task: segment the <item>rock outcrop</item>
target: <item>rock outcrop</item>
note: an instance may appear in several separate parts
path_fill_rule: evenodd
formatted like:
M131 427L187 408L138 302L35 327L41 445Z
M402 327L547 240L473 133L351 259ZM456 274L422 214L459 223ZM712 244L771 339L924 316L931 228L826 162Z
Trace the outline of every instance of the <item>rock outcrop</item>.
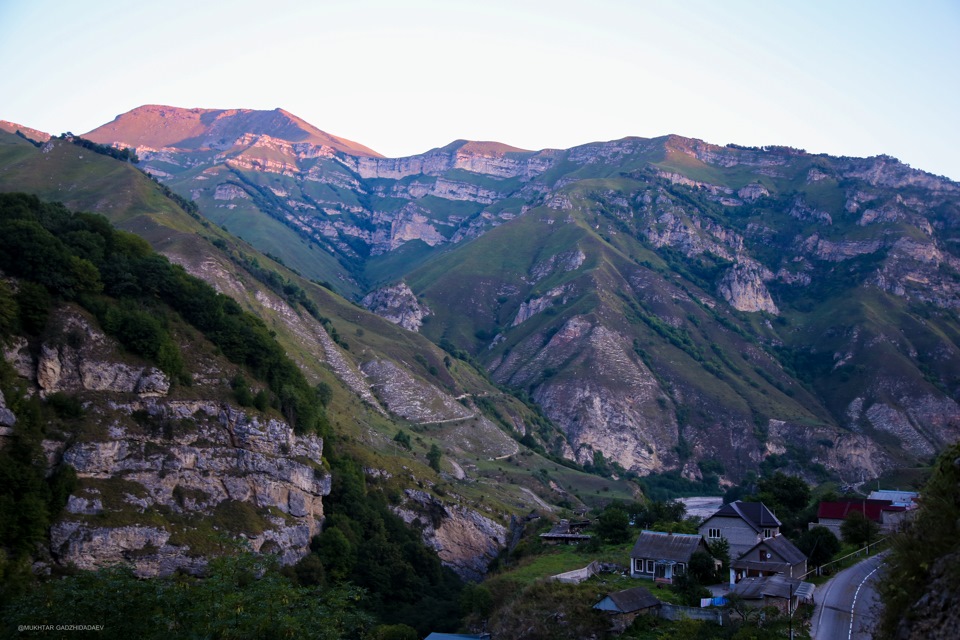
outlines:
M48 323L49 340L31 349L26 340L15 341L5 354L32 392L42 395L63 393L78 397L84 407L83 428L76 433L52 428L43 444L51 465L61 461L75 469L79 482L63 514L51 529L49 559L58 565L90 569L118 562L130 562L140 576L166 575L178 570L197 572L228 538L243 540L252 550L277 554L283 564L292 564L308 553L311 537L320 531L324 515L322 497L330 492L330 476L322 464L323 441L315 435L298 435L284 422L238 409L223 401L224 375L196 375L189 399L172 397L170 381L162 372L126 357L120 361L121 348L77 308L59 308ZM16 417L0 400L0 418L6 426L15 425Z
M436 551L443 563L451 568L464 580L479 581L486 575L490 563L507 545L508 531L506 527L475 511L458 505L446 505L424 491L409 489L405 491L405 502L393 509L406 523L421 527L421 534L425 543Z
M735 308L741 311L753 312L762 311L776 315L779 311L764 282L773 279L774 275L768 270L756 263L739 263L728 271L718 285L718 294Z
M62 451L63 461L76 469L81 488L70 498L65 514L51 529L50 553L57 563L87 569L124 561L132 563L139 575L166 575L178 570L197 571L216 548L216 535L243 538L252 550L276 553L284 564L294 563L309 552L310 538L319 532L323 517L322 497L330 492L330 476L322 467L322 441L315 436L296 436L288 425L275 420L264 421L219 403L151 400L112 405L114 415L139 416L131 423L122 418L115 420L106 439L67 444Z
M415 295L405 282L400 283L379 289L365 296L361 302L367 309L393 323L412 331L418 331L422 325L424 318L430 314L429 308L419 302Z

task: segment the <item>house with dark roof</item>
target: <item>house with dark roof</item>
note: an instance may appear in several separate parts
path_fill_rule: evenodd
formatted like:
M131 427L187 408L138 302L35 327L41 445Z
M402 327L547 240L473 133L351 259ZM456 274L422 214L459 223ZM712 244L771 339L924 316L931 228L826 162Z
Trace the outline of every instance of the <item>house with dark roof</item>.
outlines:
M733 587L728 595L742 599L750 606L761 607L774 606L786 613L794 611L800 602L813 601L814 584L805 582L779 574L771 576L758 576L745 578Z
M710 543L723 538L730 543L730 557L734 559L738 558L764 539L779 535L782 524L776 517L763 503L737 501L725 505L702 523L697 531Z
M644 587L637 587L608 594L592 608L608 613L612 619L612 631L619 633L629 627L638 615L654 611L661 605L660 601Z
M746 577L770 576L778 574L782 574L789 578L798 578L807 573L807 557L788 539L781 534L773 537L763 539L737 559L732 562L730 568L730 584L738 583Z
M674 576L685 573L691 557L697 551L710 552L701 534L685 534L667 533L643 530L638 538L631 552L630 576L651 579L659 583L672 584Z
M879 525L883 531L895 531L903 520L908 507L901 505L896 505L890 500L864 499L857 499L853 500L833 501L822 501L818 506L817 523L810 526L824 526L833 532L836 537L841 538L841 525L851 513L858 512Z

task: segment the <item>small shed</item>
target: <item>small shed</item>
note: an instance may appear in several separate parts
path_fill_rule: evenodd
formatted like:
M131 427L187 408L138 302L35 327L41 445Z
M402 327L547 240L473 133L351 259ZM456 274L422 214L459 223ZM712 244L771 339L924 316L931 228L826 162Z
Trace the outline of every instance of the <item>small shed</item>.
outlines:
M812 583L803 582L798 579L789 578L781 574L770 576L758 576L744 578L731 589L730 595L739 597L757 607L774 606L786 613L793 611L800 602L812 600L815 587Z
M609 613L613 620L612 630L618 632L625 630L635 619L639 615L656 610L661 604L657 598L644 587L637 587L608 594L592 608Z

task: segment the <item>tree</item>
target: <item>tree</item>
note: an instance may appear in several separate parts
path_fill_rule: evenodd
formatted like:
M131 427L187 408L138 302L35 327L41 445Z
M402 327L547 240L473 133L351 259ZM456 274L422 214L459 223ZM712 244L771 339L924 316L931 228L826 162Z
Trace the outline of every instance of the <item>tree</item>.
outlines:
M880 594L884 605L877 638L907 637L924 637L923 625L927 630L944 629L945 613L956 611L959 605L957 595L960 591L960 538L957 534L960 520L960 462L960 442L945 449L934 466L933 473L921 492L922 499L919 507L901 532L893 537L891 552L887 558L888 574L897 578L881 581Z
M811 495L809 486L799 477L787 475L779 471L769 477L762 478L757 482L758 490L758 498L770 508L781 509L788 515L796 514L804 509L810 501Z
M840 542L830 530L822 526L817 526L802 533L798 539L796 546L807 556L810 563L818 567L829 561L841 548Z
M671 590L679 595L685 605L690 606L699 606L701 599L712 596L710 591L700 583L696 576L688 572L678 575L674 574Z
M803 529L806 525L806 521L804 511L811 499L811 492L809 486L799 477L787 475L779 471L772 475L757 481L758 493L745 499L752 501L761 501L776 514L783 523L783 532L791 536Z
M396 443L405 448L409 450L411 449L412 445L410 437L405 431L401 429L395 436L393 439Z
M606 542L614 544L622 543L628 541L632 536L629 523L629 516L623 509L618 506L608 506L598 517L596 528L597 535Z
M687 571L690 577L694 579L701 585L710 584L716 579L714 558L709 554L703 551L697 551L692 554L688 564Z
M438 472L440 471L440 463L442 456L442 452L436 444L432 444L427 454L428 463L431 468Z
M846 518L840 527L843 540L849 544L853 544L858 546L870 544L877 536L879 532L879 525L868 518L861 511L852 511Z
M590 585L572 585L551 581L537 581L492 613L490 630L491 636L497 638L523 638L527 640L570 640L595 637L599 637L609 628L610 622L604 613L592 608L596 595L596 588Z
M2 624L6 631L27 624L69 625L81 620L94 620L103 625L102 638L109 639L143 638L149 640L173 637L188 637L220 639L272 637L329 640L360 636L370 623L370 617L356 609L362 593L352 588L323 589L296 587L278 571L276 559L270 555L244 554L213 559L203 580L180 576L142 580L136 577L130 567L116 566L93 572L81 572L44 583L20 597L2 611Z
M416 629L405 624L395 624L393 625L380 625L375 628L370 636L370 640L419 640L420 637Z
M730 548L729 541L722 537L712 542L709 546L710 550L713 557L721 561L721 567L719 571L718 580L720 582L724 581L729 571L731 559L730 554Z

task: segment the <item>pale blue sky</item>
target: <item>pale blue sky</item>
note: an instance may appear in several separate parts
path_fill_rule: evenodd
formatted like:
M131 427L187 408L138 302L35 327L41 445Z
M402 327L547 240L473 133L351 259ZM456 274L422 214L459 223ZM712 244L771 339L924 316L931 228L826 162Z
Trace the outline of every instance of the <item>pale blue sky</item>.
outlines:
M633 135L647 137L674 133L722 144L782 144L839 155L891 154L912 166L960 180L960 0L789 2L758 1L478 0L474 2L405 0L183 2L0 0L0 117L52 133L88 131L139 105L153 103L185 107L287 109L325 131L355 140L389 156L411 155L461 138L499 141L526 148L564 147Z

